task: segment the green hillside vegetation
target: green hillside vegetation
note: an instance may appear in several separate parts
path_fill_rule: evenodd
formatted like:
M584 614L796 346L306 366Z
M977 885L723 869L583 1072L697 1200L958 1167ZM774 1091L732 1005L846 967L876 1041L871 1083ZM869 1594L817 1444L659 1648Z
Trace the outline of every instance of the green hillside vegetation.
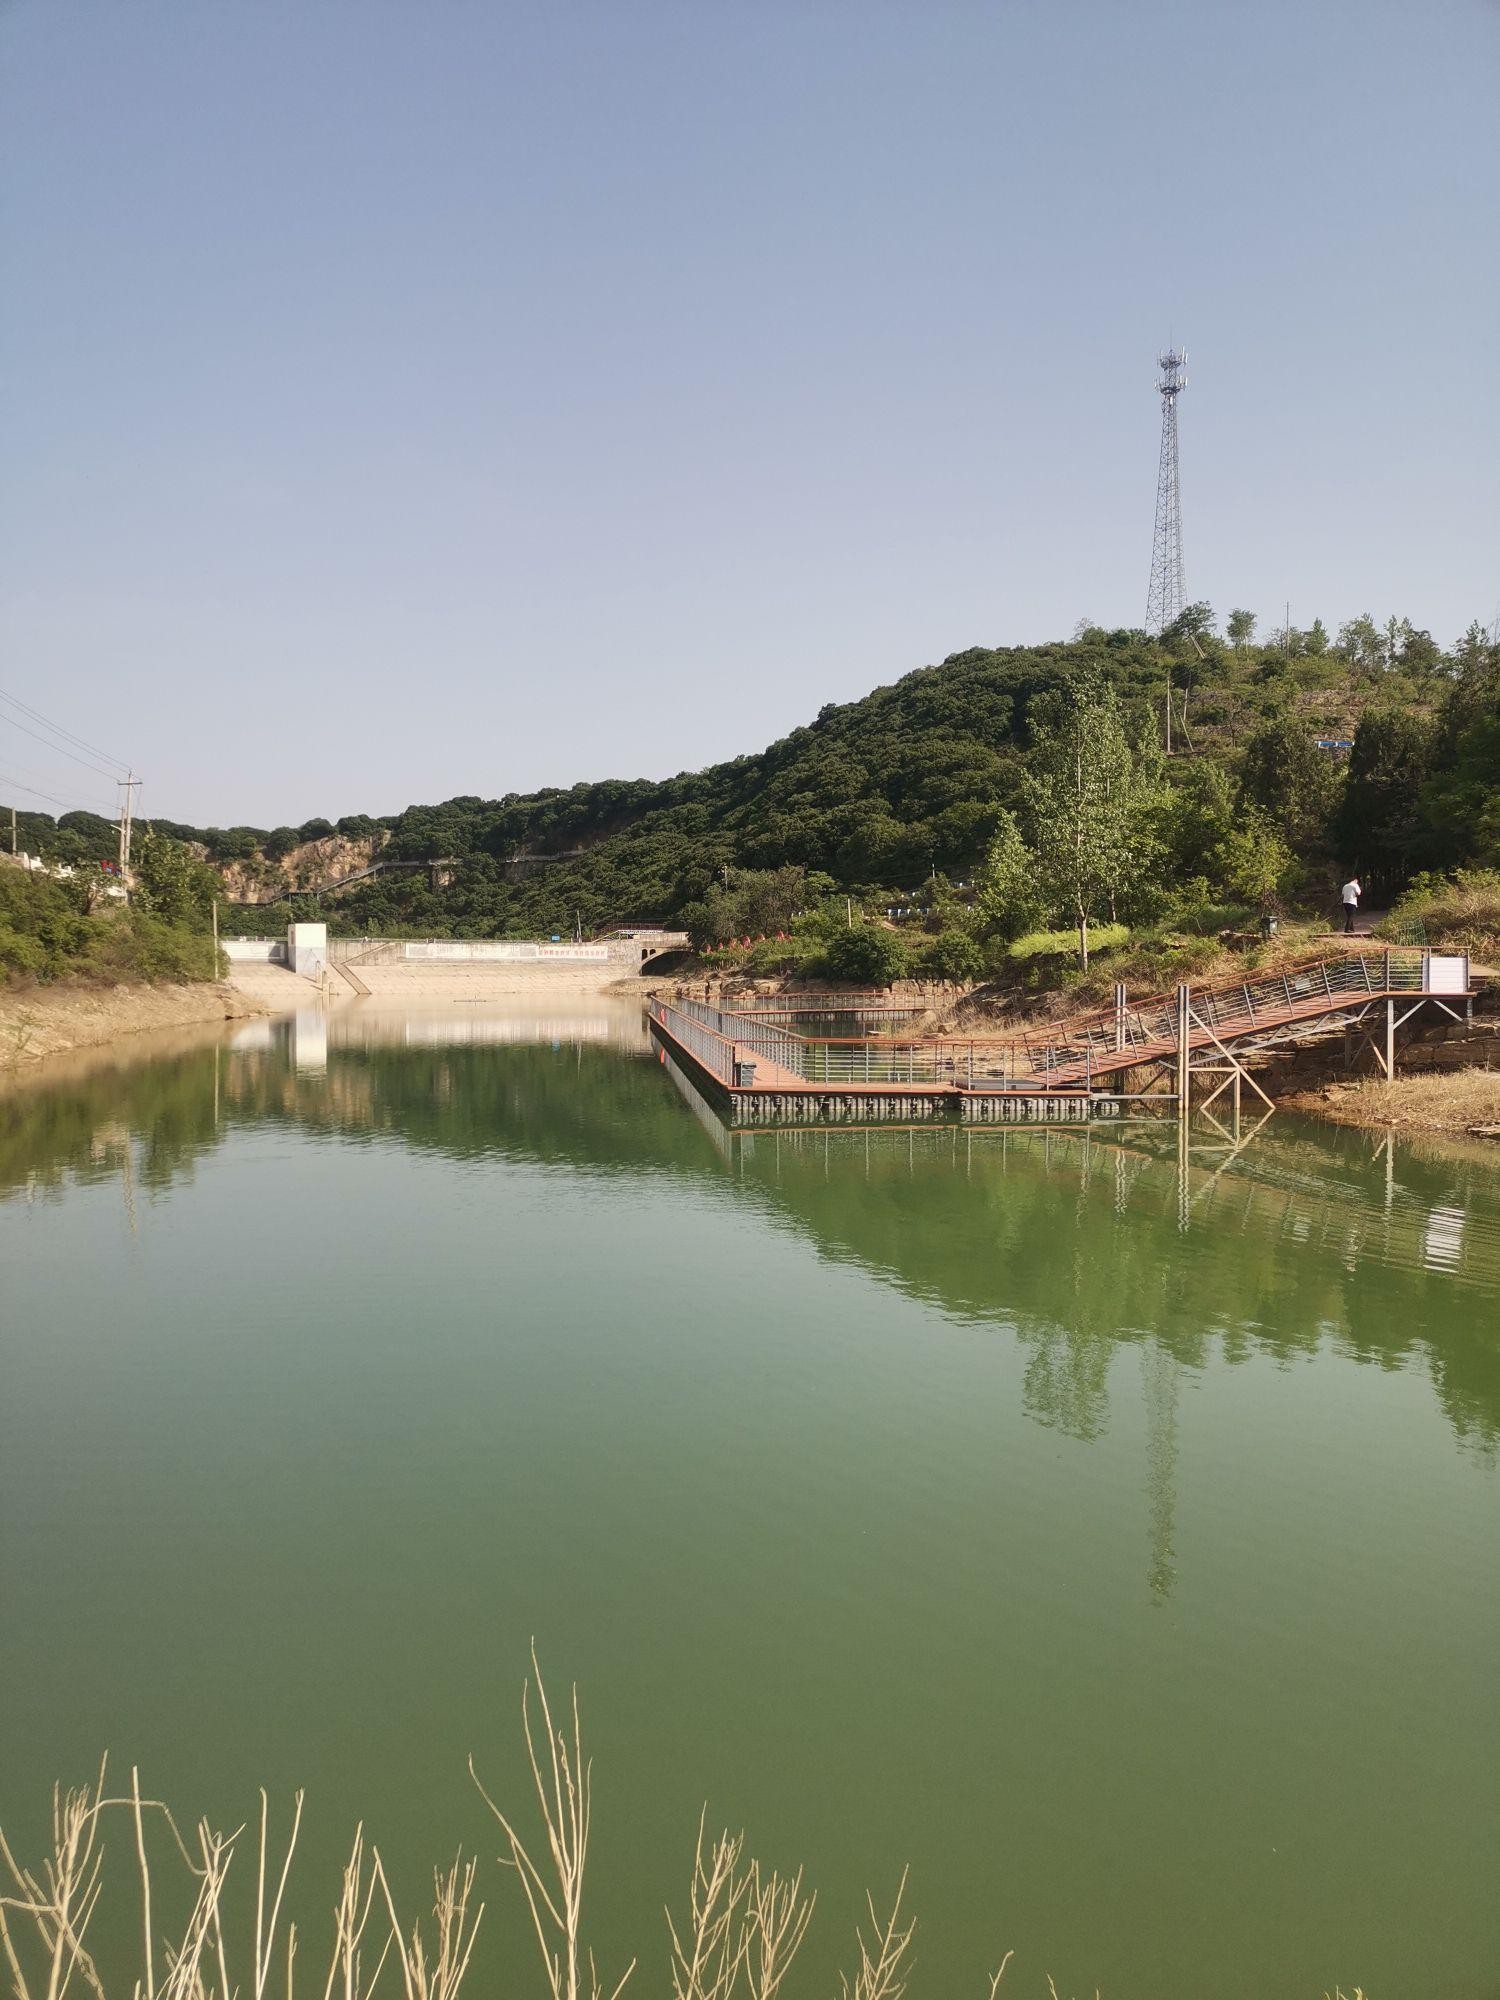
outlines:
M267 901L233 910L231 928L273 933L295 915L323 915L340 932L474 936L590 933L629 919L682 921L701 948L760 969L820 969L841 980L884 980L909 965L954 981L1073 956L1254 927L1265 913L1329 919L1343 872L1360 871L1368 905L1385 905L1417 879L1500 867L1500 651L1476 625L1448 652L1405 620L1352 619L1331 640L1321 624L1256 640L1250 613L1231 612L1221 638L1208 606L1194 605L1158 644L1138 631L1082 627L1069 643L964 651L849 704L834 704L767 750L660 782L619 779L491 800L466 796L376 819L363 815L271 829L157 823L156 831L263 878ZM443 887L421 872L381 875L340 895L276 897L288 854L331 833L382 838L385 860L456 859ZM87 815L22 815L23 845L80 857L108 852L114 830ZM899 934L854 920L891 908L915 913ZM1164 755L1168 677L1174 755ZM1348 753L1319 748L1319 739L1353 739Z
M140 845L137 889L129 907L108 897L109 880L96 864L78 863L72 876L61 878L0 865L0 985L29 981L45 983L68 977L110 983L210 980L220 973L211 937L213 901L220 879L186 844L149 834Z

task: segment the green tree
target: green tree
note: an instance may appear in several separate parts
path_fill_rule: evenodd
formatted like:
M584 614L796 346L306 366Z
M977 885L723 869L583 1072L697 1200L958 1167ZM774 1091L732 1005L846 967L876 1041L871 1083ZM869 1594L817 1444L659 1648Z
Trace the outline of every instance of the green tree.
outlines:
M1341 625L1334 648L1356 671L1375 676L1383 672L1388 664L1387 640L1369 614L1365 613Z
M1338 788L1338 774L1328 753L1319 750L1309 730L1287 709L1271 716L1251 738L1244 755L1236 810L1241 814L1253 807L1263 812L1293 851L1303 856L1325 850Z
M1245 647L1252 641L1257 621L1256 614L1246 609L1236 608L1229 613L1226 623L1226 633L1231 644L1237 648Z
M805 870L800 866L790 864L774 870L741 870L732 879L733 899L738 927L743 935L758 936L789 928L804 899Z
M975 939L966 930L955 928L946 931L932 940L923 954L923 962L926 968L940 979L952 984L971 984L981 977L984 965L983 955Z
M240 826L226 829L214 827L204 830L204 843L211 859L220 864L251 860L257 853L265 836L261 831L251 827Z
M1039 879L1037 858L1023 837L1015 814L1003 810L976 882L978 919L983 932L1010 941L1033 928L1049 914Z
M185 844L148 830L135 849L136 907L170 925L188 929L206 929L210 924L214 899L224 891L220 877Z
M1200 758L1174 767L1171 785L1162 792L1157 817L1157 837L1168 872L1175 880L1184 881L1199 877L1217 879L1218 858L1224 842L1236 824L1231 781L1222 766Z
M1401 672L1419 681L1427 679L1441 671L1444 664L1442 651L1428 630L1413 627L1409 619L1402 619L1399 629L1395 663Z
M1137 763L1112 686L1092 675L1080 675L1061 689L1040 696L1032 709L1033 748L1021 787L1042 885L1077 930L1081 966L1088 969L1088 925L1113 906L1135 872L1147 834Z
M1421 795L1431 756L1432 733L1425 720L1407 710L1391 708L1367 712L1356 728L1344 791L1335 817L1334 832L1340 858L1346 865L1357 866L1373 888L1388 895L1403 886L1415 863L1421 837Z
M1419 800L1422 855L1439 868L1473 863L1500 867L1500 648L1475 624L1455 649L1456 677L1439 715L1429 774Z
M827 973L832 979L856 986L887 987L907 969L908 951L904 940L895 932L880 925L866 923L833 934L825 948L824 960Z
M1296 864L1289 848L1266 815L1253 807L1240 821L1226 828L1213 857L1213 871L1229 895L1268 913L1279 907L1295 876Z
M1165 643L1208 640L1214 636L1216 620L1212 608L1207 602L1200 601L1188 605L1163 631L1162 638Z

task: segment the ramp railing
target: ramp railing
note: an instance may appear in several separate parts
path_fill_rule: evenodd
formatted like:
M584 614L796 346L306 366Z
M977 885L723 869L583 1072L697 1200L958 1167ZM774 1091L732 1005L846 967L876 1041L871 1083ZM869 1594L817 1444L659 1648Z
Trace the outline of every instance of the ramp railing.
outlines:
M700 1052L672 1020L712 1039L714 1055L699 1054L713 1073L733 1083L737 1058L759 1058L808 1083L889 1086L904 1084L984 1089L1090 1090L1097 1077L1163 1058L1178 1049L1178 1014L1175 994L998 1036L848 1037L805 1035L783 1023L797 1017L791 1008L778 1020L766 1009L744 1012L690 999L652 1003L660 1020L696 1054ZM1397 949L1304 962L1252 980L1191 988L1190 1044L1251 1039L1344 1011L1363 1000L1467 988L1467 969L1458 960L1435 963L1421 950Z

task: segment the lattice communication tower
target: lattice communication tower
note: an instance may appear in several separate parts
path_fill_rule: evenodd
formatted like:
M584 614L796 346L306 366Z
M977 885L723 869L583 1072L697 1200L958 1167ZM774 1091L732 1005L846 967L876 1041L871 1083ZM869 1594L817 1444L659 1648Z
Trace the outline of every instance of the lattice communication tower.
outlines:
M1177 399L1186 385L1186 351L1170 349L1158 358L1161 377L1158 387L1162 400L1162 424L1154 541L1146 617L1146 631L1157 636L1180 616L1186 605L1178 460Z

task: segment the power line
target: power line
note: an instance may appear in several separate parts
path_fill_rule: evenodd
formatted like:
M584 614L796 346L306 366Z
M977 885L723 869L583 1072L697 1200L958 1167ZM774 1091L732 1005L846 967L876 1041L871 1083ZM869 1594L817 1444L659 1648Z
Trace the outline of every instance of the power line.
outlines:
M97 805L83 805L60 798L55 795L26 784L5 772L0 771L0 781L33 797L40 798L67 811L84 811L97 818L109 819L112 815L107 811L101 811Z
M25 767L19 767L9 775L9 781L18 785L29 786L35 791L37 780L44 784L51 782L50 773L40 773ZM76 804L69 809L97 811L106 818L116 818L118 809L115 802L90 794L85 804ZM43 796L52 796L43 792Z
M42 744L55 754L61 755L84 768L94 771L112 782L118 782L114 771L78 755L61 744L53 742L14 718L8 716L3 718L9 727L15 729Z
M129 762L117 758L111 753L88 741L62 725L58 724L23 700L1 688L0 699L19 709L53 733L118 769L130 770ZM113 778L114 771L107 771L102 774Z

